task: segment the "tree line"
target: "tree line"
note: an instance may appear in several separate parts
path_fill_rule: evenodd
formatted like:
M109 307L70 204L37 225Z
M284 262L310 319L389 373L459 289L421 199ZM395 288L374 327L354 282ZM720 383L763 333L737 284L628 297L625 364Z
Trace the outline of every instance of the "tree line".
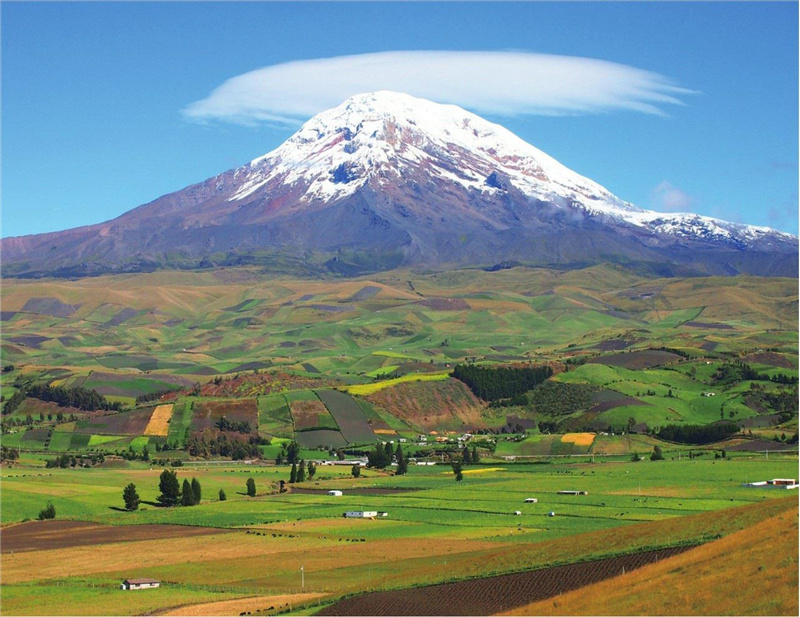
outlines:
M119 411L124 408L121 402L110 402L95 390L90 390L80 387L71 388L53 387L46 385L32 385L19 391L14 395L23 394L23 400L27 396L47 402L53 402L63 407L72 407L87 411L107 410L112 411ZM7 404L4 412L10 413L5 410L9 409Z
M720 422L715 424L703 425L668 425L661 427L658 433L658 437L663 440L678 443L697 445L702 445L723 440L738 432L739 428L736 424L727 422Z

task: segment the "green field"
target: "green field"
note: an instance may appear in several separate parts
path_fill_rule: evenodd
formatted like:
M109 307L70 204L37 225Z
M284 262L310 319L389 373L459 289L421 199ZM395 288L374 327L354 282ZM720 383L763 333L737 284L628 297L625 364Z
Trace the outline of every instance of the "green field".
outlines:
M344 497L331 498L323 494L277 493L277 480L288 478L288 467L194 466L177 469L179 478L198 478L206 496L200 506L167 509L154 507L160 470L133 463L114 469L45 470L41 468L2 470L3 525L32 518L49 499L56 507L58 520L89 521L117 526L168 523L240 530L229 535L134 542L139 555L122 563L110 553L114 546L59 548L35 560L36 553L21 553L12 561L4 554L4 601L20 614L80 601L83 614L102 614L114 600L114 587L124 576L149 576L168 581L165 592L148 596L147 604L117 604L112 611L127 614L182 604L256 595L299 594L299 583L292 574L305 554L306 590L336 596L354 589L392 587L443 579L444 572L434 573L427 567L448 559L447 578L513 570L538 562L567 561L639 548L705 540L743 528L764 516L797 505L797 494L742 487L744 481L793 475L797 468L797 456L753 456L724 460L692 460L632 463L538 464L491 464L468 467L463 482L455 482L449 466L411 467L406 477L367 470L355 483L347 468L321 467L307 488L344 490ZM362 508L388 511L388 518L375 521L343 521L342 511ZM137 512L121 512L121 490L132 481L144 502ZM371 565L372 579L355 581L342 575L342 568L361 563ZM255 479L258 496L250 499L244 493L246 479ZM359 495L358 489L385 487L398 492ZM585 490L588 496L558 495L559 490ZM169 546L192 548L189 554L171 554ZM401 548L399 556L387 562L386 552ZM226 502L216 500L220 488L229 495ZM33 590L34 583L45 595L45 605ZM523 503L527 497L539 498L536 504ZM422 560L429 565L414 574ZM95 559L85 560L88 551L94 551Z

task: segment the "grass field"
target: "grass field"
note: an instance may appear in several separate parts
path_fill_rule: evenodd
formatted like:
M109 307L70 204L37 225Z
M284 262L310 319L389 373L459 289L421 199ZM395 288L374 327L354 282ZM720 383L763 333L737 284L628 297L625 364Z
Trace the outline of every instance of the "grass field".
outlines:
M165 509L153 507L160 471L135 462L122 469L46 470L39 468L2 469L3 525L33 517L49 498L55 505L59 518L115 525L174 523L236 529L233 534L128 541L122 553L116 544L92 544L3 554L5 611L24 614L80 600L83 614L106 614L115 601L115 585L127 576L152 576L168 582L165 593L148 596L145 604L114 605L113 611L128 613L254 596L264 599L299 593L299 566L304 565L307 591L326 598L357 590L396 587L572 560L732 533L798 505L795 494L787 499L786 492L742 488L744 480L791 475L797 468L796 454L782 459L755 457L721 461L710 460L619 463L526 465L522 464L468 467L464 482L454 483L451 470L440 467L411 467L408 476L396 476L368 470L355 482L348 470L321 466L310 488L343 490L344 497L305 493L271 494L289 468L197 465L178 469L179 477L198 478L208 498L196 507ZM133 481L144 502L139 511L130 513L110 508L122 506L121 488ZM386 509L390 517L377 521L345 520L340 515L347 508ZM243 488L248 477L255 478L258 497L248 499ZM370 569L368 579L345 574L352 566ZM557 495L562 489L588 490L588 496ZM361 488L403 489L379 493L361 492ZM225 503L215 500L220 488L229 495ZM522 503L530 496L539 498L536 504ZM3 527L2 535L15 527Z

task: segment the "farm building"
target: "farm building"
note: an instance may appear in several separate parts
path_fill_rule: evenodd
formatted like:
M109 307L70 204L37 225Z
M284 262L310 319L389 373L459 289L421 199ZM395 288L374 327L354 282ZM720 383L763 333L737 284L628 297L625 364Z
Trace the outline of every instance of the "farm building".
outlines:
M789 489L798 489L798 484L796 479L771 479L773 480L751 482L744 484L745 487L760 488Z
M351 466L355 465L359 465L361 467L366 467L368 461L365 459L348 459L350 460L332 461L331 464L334 465L340 465L353 467Z
M714 397L716 393L712 392L703 392L702 395L704 397Z
M126 579L120 584L120 589L127 590L151 589L160 587L160 581L155 579L147 578L134 578L130 579Z
M516 510L515 512L514 510L514 515L517 515L518 516L522 514L522 512L518 510Z
M557 494L562 495L588 495L588 491L566 490L562 490L557 492Z
M341 490L329 490L327 493L328 496L342 496L343 494Z
M524 501L524 503L538 503L538 499L536 498L526 498Z
M378 511L346 511L343 515L343 517L348 518L374 518L379 515Z

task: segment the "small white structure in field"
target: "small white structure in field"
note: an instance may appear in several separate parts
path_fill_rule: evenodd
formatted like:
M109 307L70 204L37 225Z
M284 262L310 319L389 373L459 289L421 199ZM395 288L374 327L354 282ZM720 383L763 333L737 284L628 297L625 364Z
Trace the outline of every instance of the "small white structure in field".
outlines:
M517 510L513 513L516 515L521 515L522 513L521 511Z
M524 503L538 503L538 499L536 498L526 498L524 501Z
M343 494L341 490L329 490L327 493L328 496L342 496Z
M378 516L378 511L346 511L343 515L343 517L348 518L374 518Z
M151 589L160 587L160 581L155 579L147 578L135 578L131 579L126 579L120 584L120 589L127 590Z
M553 517L555 516L555 512L554 511L550 511L548 514L549 517Z
M714 397L716 393L712 392L703 392L702 395L704 397Z

